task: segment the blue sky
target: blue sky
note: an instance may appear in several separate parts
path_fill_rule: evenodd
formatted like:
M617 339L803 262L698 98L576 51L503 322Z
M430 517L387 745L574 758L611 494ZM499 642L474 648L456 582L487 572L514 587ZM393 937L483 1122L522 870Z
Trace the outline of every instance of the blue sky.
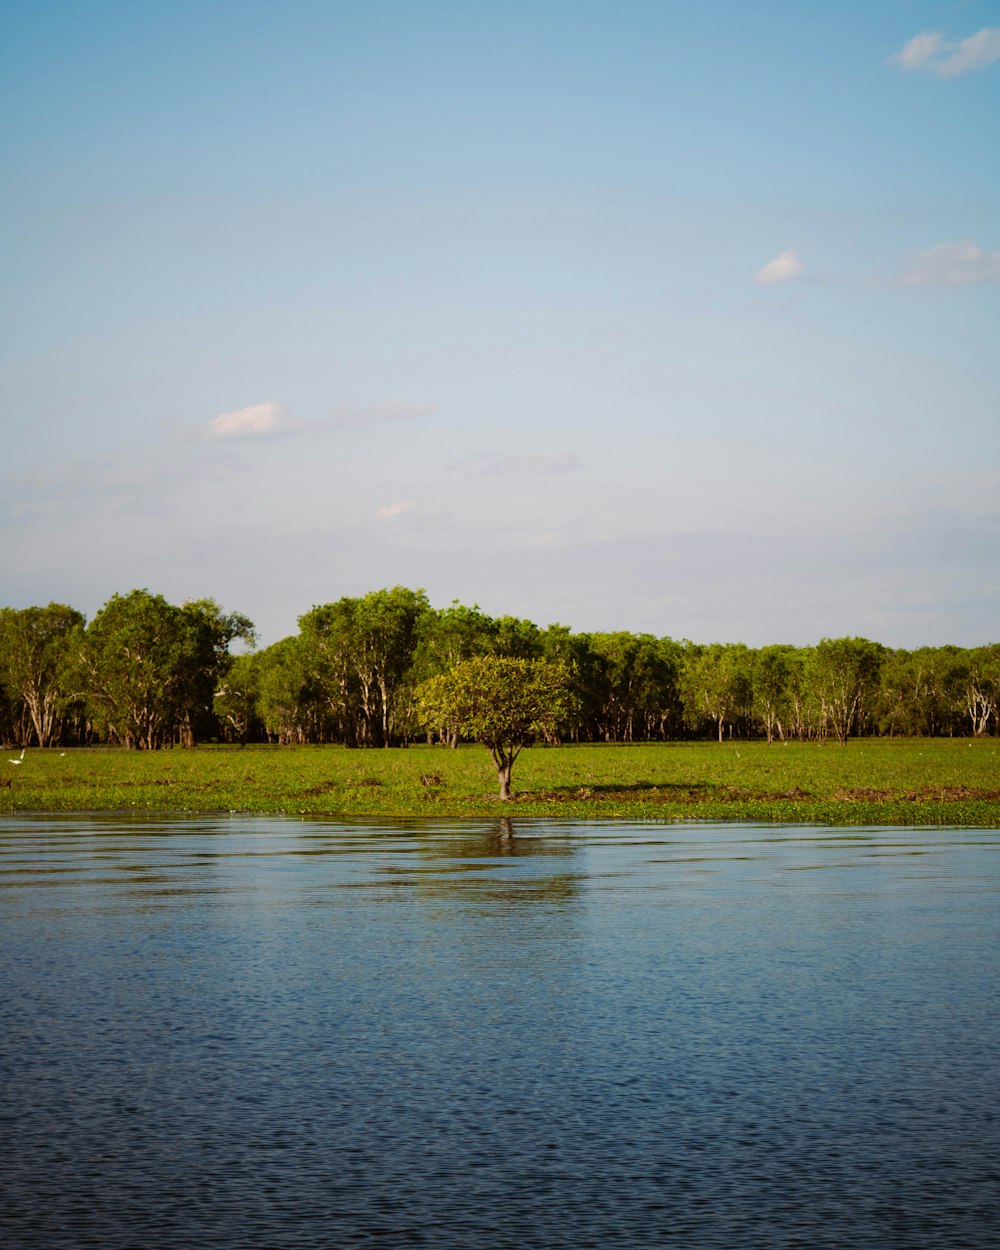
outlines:
M548 623L760 644L860 633L900 647L1000 638L1000 4L686 4L638 0L513 3L36 3L7 9L0 55L3 287L0 303L0 602L14 606L65 600L90 615L113 593L145 585L175 601L208 595L256 620L265 644L289 633L311 605L395 584Z

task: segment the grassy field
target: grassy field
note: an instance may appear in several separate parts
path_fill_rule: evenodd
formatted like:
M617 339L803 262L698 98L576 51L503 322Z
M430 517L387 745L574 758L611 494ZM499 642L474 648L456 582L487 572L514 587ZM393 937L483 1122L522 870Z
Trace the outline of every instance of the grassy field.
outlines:
M10 765L11 751L0 758L0 811L226 811L372 817L473 817L498 815L592 819L690 819L842 824L943 824L1000 827L1000 740L880 740L853 741L844 749L832 744L686 743L537 747L523 751L513 771L514 798L508 805L498 802L494 769L485 748L469 745L454 751L422 745L405 750L353 751L338 747L212 747L144 753L112 749L28 750L21 766Z

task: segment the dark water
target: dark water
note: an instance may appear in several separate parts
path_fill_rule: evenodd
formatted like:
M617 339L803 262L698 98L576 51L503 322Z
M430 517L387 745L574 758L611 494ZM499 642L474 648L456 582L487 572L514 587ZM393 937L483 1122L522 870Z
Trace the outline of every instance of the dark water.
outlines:
M97 817L0 821L0 932L4 959L0 1016L0 1244L3 1250L168 1247L487 1247L992 1248L1000 1243L1000 832L970 830L836 831L772 827L520 824L510 840L499 827L472 823L401 828L242 818L154 821Z

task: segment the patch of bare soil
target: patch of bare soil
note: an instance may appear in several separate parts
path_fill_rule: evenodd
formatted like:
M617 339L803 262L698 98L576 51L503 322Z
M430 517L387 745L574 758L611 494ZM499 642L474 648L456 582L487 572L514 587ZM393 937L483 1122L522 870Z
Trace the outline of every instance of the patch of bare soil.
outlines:
M970 800L993 801L1000 799L1000 791L978 789L962 786L925 786L918 790L896 791L867 788L838 789L832 797L837 801L898 802L957 802Z
M732 786L715 787L702 785L687 788L676 785L665 786L617 787L604 785L600 786L537 791L520 791L513 796L517 802L545 802L559 804L583 801L599 804L614 802L698 805L707 801L741 803L758 802L777 803L812 802L875 803L990 801L1000 800L1000 790L975 789L964 786L926 786L918 790L895 790L871 787L842 787L827 795L819 795L796 786L784 791L761 791Z

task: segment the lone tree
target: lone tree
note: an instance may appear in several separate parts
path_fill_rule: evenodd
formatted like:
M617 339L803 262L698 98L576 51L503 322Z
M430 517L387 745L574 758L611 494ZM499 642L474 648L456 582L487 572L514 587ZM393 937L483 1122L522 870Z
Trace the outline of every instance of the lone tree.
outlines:
M497 770L501 801L510 800L511 769L522 748L540 737L555 739L559 726L571 721L576 709L569 670L565 664L488 655L464 660L446 673L428 679L416 689L421 718L427 729L439 731L447 738L454 734L472 738L488 747Z

